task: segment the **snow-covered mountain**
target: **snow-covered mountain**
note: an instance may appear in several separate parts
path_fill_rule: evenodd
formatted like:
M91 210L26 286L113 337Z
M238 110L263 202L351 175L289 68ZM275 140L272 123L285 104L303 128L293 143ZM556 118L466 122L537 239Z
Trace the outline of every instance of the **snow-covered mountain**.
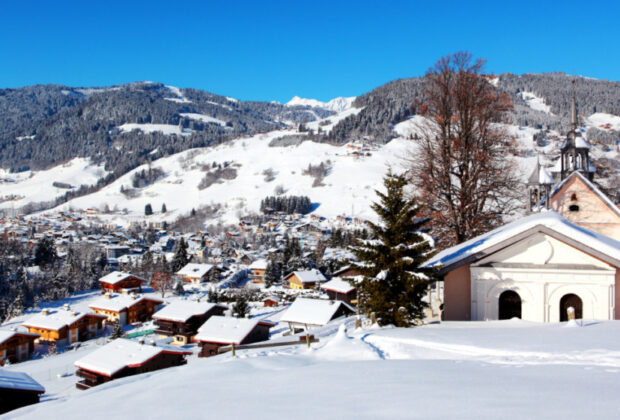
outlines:
M326 109L332 111L337 112L341 112L346 110L352 107L352 104L356 97L338 97L326 102L319 101L315 99L311 99L301 98L299 96L295 96L289 101L284 105L291 106L308 106Z

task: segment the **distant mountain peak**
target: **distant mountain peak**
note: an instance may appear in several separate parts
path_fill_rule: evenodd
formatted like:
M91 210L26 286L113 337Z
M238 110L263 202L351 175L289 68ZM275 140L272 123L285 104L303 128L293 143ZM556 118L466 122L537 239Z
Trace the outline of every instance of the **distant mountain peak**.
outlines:
M308 106L321 108L330 110L336 112L341 112L348 109L352 107L352 104L356 97L338 97L326 102L319 101L315 99L302 98L298 96L294 96L290 101L284 105L291 106Z

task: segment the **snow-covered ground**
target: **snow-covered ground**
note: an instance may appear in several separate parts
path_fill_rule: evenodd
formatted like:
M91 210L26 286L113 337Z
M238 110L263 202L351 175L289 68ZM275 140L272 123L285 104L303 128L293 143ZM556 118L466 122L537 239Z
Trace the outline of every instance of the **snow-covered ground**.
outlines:
M141 189L139 198L128 199L120 191L121 186L130 187L134 172L146 169L144 165L130 172L96 193L77 198L57 208L57 210L97 208L102 209L107 205L112 209L128 209L128 214L100 215L104 218L122 226L130 221L144 218L144 207L149 202L156 211L165 203L168 211L163 215L156 212L149 220L174 219L202 205L219 203L227 207L222 221L234 223L240 215L259 211L261 199L274 194L275 186L283 185L286 195L307 195L316 206L315 213L327 217L335 217L341 214L370 218L375 214L369 208L370 202L376 199L374 190L380 186L384 175L390 165L397 171L402 169L404 162L402 157L409 144L406 140L395 140L373 152L370 157L356 157L349 154L346 146L339 147L311 142L304 142L298 146L280 147L270 147L269 143L275 138L291 134L291 131L276 131L247 138L243 138L212 148L193 149L154 161L151 165L162 169L167 175L153 184ZM205 189L199 191L198 186L205 173L203 169L214 162L223 163L232 161L237 171L237 178L216 183ZM317 165L328 160L331 168L321 187L311 187L315 179L302 173L310 164ZM267 181L263 171L274 170L275 180Z
M178 125L160 124L154 124L146 123L142 124L138 123L126 123L116 128L124 132L130 132L136 130L141 131L145 133L160 132L169 135L173 134L180 135L189 135L190 133L181 130Z
M346 110L352 107L352 104L356 97L341 97L335 98L327 102L324 102L313 99L300 98L299 96L294 96L290 101L285 104L288 106L306 106L317 107L327 109L336 112L341 112Z
M87 412L90 419L123 418L136 415L149 419L214 417L241 418L379 418L552 418L617 418L620 365L620 322L585 322L581 325L527 323L519 320L488 322L449 322L410 329L372 328L353 330L353 319L335 321L313 333L321 340L309 350L304 346L279 347L238 351L235 358L229 353L205 359L190 357L187 365L122 379L86 391L68 390L74 377L57 378L54 374L63 372L63 366L91 351L88 347L55 357L47 374L41 360L10 366L16 370L20 366L54 394L45 398L42 403L11 412L5 418L47 418L52 412L54 418L79 419Z
M586 125L592 126L601 129L610 131L608 130L620 131L620 117L614 115L603 113L595 113L588 117L585 121Z
M214 123L223 126L225 126L226 122L224 121L207 115L194 113L180 113L179 115L187 118L197 120L203 122L210 123Z
M521 92L521 96L526 103L529 107L535 110L544 112L551 115L551 107L545 103L544 98L538 96L531 92Z
M0 169L0 179L5 179L0 185L0 208L15 208L23 206L31 202L35 202L52 200L66 193L68 189L53 187L53 182L68 184L76 188L83 184L88 185L94 184L107 173L102 165L92 165L88 159L82 158L76 158L68 162L45 171L28 171L17 173L10 173L4 169ZM20 199L12 200L8 198L12 196Z

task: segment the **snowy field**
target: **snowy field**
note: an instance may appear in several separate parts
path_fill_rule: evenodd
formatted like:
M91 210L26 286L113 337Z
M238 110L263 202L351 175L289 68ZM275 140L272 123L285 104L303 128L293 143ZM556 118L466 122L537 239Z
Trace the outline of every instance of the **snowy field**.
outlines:
M0 208L17 208L32 202L52 200L66 193L69 189L53 187L52 183L56 182L66 184L76 188L82 185L92 185L107 174L103 165L94 165L90 163L90 159L76 158L68 162L45 171L28 171L17 173L10 173L6 170L0 168L0 179L7 179L11 181L0 183L0 198L7 201L0 201ZM16 201L6 200L6 196L14 196L23 197Z
M190 357L188 365L123 379L85 391L70 389L76 376L59 378L43 367L44 359L11 366L28 372L52 393L39 405L23 408L8 414L4 418L49 418L80 419L87 411L90 419L141 417L151 419L219 417L238 418L458 418L466 419L495 418L616 418L620 404L617 396L620 391L620 322L585 322L581 325L527 323L519 320L487 322L450 322L411 329L370 328L353 331L353 318L330 324L314 333L322 340L309 350L304 346L239 351L234 358L230 353L206 359ZM73 360L92 350L88 347L54 357L59 373ZM346 325L350 331L338 330L341 324Z

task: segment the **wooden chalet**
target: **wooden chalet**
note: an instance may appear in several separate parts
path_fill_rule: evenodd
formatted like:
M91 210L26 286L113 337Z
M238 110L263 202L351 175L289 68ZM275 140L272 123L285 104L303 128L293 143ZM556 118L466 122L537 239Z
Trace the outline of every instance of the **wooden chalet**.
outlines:
M339 277L345 279L356 277L360 275L358 271L353 268L349 266L344 266L346 267L343 267L339 270L333 273L334 278L335 277Z
M251 272L250 277L253 283L263 283L266 270L267 266L267 261L263 259L260 259L255 261L248 267Z
M301 271L295 271L288 274L284 279L285 282L288 282L290 289L314 289L318 284L326 281L326 279L320 271L316 269Z
M357 293L356 288L349 283L349 282L338 277L334 277L329 281L320 286L320 289L326 292L328 296L331 300L336 300L345 302L349 304L357 303Z
M89 305L95 314L104 315L107 317L107 321L118 322L122 325L131 324L137 322L145 322L151 320L152 316L156 311L158 306L164 303L162 300L145 296L129 295L114 295L107 293L102 298Z
M58 344L69 344L97 337L103 331L103 323L107 317L103 315L73 311L67 305L61 310L50 310L44 309L40 314L33 317L24 322L23 326L27 328L30 333L40 334L39 342L54 342Z
M341 301L324 300L304 298L297 298L282 316L280 321L289 323L290 331L294 333L322 326L339 317L351 315L355 313L355 309L346 303Z
M141 287L144 280L141 278L132 274L120 271L115 271L104 276L98 280L100 282L103 292L115 292L119 293L125 291L135 291L140 292L142 291Z
M41 336L38 334L8 330L0 330L0 366L4 365L6 362L13 363L21 362L30 358L34 350L34 341Z
M215 266L211 264L195 263L187 263L182 269L175 273L178 276L182 278L187 282L194 283L201 283L207 281L212 270L215 269Z
M205 302L185 301L176 301L166 306L153 315L154 322L157 327L155 333L165 336L173 337L174 341L173 343L183 345L190 343L197 332L199 327L212 316L217 315L222 315L227 308L226 306L218 304Z
M263 300L264 307L275 307L279 305L280 305L281 301L280 298L273 296L269 296Z
M76 375L83 379L76 383L76 387L83 390L120 378L186 364L185 355L191 355L191 351L185 351L167 346L162 347L151 344L145 344L135 341L118 338L74 363L77 368Z
M230 345L232 344L237 345L249 344L268 340L269 336L269 329L275 325L274 323L253 319L238 318L219 316L213 316L206 321L199 329L195 339L201 349L198 357L206 357L217 355L219 347Z
M4 369L0 369L0 415L15 409L29 405L38 403L40 399L40 395L46 392L44 388L27 374L22 372L11 371Z

